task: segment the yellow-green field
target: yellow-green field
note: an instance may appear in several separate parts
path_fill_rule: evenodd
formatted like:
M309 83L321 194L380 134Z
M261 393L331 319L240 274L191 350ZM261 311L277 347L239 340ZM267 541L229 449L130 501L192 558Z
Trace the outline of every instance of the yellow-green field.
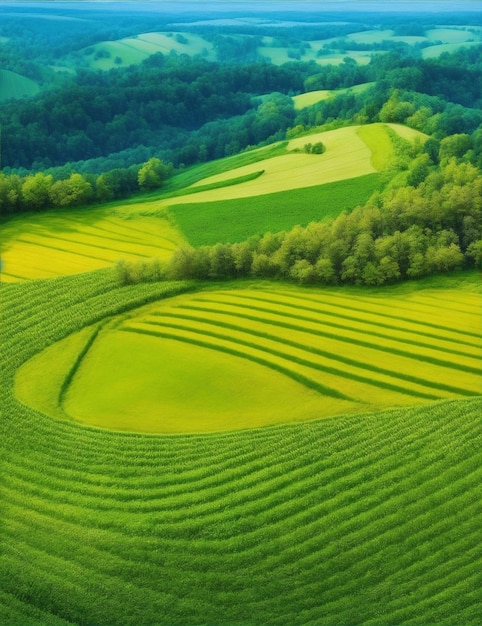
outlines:
M108 70L118 65L126 65L139 64L153 54L160 52L167 55L172 51L181 54L186 54L190 56L201 55L208 59L214 60L213 47L211 43L196 34L167 33L153 32L140 34L136 36L114 41L105 41L85 49L84 53L89 60L89 64L92 69Z
M2 281L7 282L36 278L45 278L88 271L110 265L120 259L138 259L156 257L167 260L182 241L181 235L165 219L137 216L135 220L124 219L121 206L115 210L105 209L81 209L48 211L40 213L20 216L12 219L2 226L0 242L2 261ZM142 203L136 206L138 211L142 211Z
M104 328L90 327L52 346L28 362L17 372L16 395L26 404L52 415L108 429L148 432L201 432L249 428L423 403L480 394L482 388L480 320L481 294L451 289L428 289L403 295L399 291L367 293L342 290L312 290L259 283L251 287L212 290L182 295L148 305L108 323Z
M286 190L314 186L361 176L378 171L376 165L380 164L380 170L386 164L377 158L372 162L373 153L378 154L377 146L382 139L384 147L391 153L392 149L389 137L384 129L388 126L405 138L409 138L413 141L416 137L426 138L422 133L396 124L374 124L366 126L351 126L292 139L287 146L287 154L274 157L203 179L194 184L191 188L226 181L233 178L245 176L263 170L263 175L239 184L198 193L189 197L189 202L202 202L244 197L251 197ZM322 155L304 154L305 144L320 141L325 145L326 151ZM171 204L187 202L185 197L167 201Z
M409 141L427 138L421 132L396 124L372 124L365 126L352 126L313 134L291 140L284 153L263 159L263 149L257 153L259 159L239 167L228 165L237 161L229 158L220 163L221 173L205 177L177 191L176 197L166 197L160 192L158 198L110 207L56 210L14 217L2 226L0 237L2 264L2 280L6 282L36 278L45 278L88 271L108 266L122 258L127 260L157 257L166 261L184 239L182 234L166 216L169 207L179 204L194 204L248 198L252 199L274 193L315 187L339 181L361 177L385 169L394 151L387 129L390 128ZM304 153L304 144L322 141L327 151L321 155Z
M350 93L355 94L361 93L376 83L370 82L353 86L353 87L334 90L317 90L304 93L293 97L294 105L295 110L300 110L321 101L329 99L338 95Z

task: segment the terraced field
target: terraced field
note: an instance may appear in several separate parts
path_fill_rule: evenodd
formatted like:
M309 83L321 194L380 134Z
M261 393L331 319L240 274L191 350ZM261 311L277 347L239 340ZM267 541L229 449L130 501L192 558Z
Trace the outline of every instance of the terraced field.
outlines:
M122 206L113 211L106 209L81 209L64 211L59 210L20 216L3 225L0 239L2 256L2 281L7 282L36 278L45 278L88 271L110 265L119 259L137 259L156 257L167 260L182 240L180 233L161 218L138 217L134 220L125 219L117 214L122 214ZM140 204L138 210L143 211Z
M170 319L137 307L192 286L160 283L120 288L109 269L77 276L2 286L2 420L0 424L0 621L5 624L40 625L96 624L109 626L193 624L293 624L341 625L438 624L474 626L480 623L481 517L479 492L482 476L480 398L449 400L414 407L265 428L196 435L142 435L101 430L51 418L20 403L13 394L14 372L34 355L83 328L131 310L136 314L118 333L137 338L126 326L157 325ZM444 289L406 293L394 289L390 302L377 301L377 313L406 337L417 337L421 354L432 354L441 325L446 325L443 310L453 308L452 351L441 356L457 362L473 338L464 322L472 313L476 276L465 290L462 277L446 278ZM201 308L220 307L213 319L228 321L227 310L241 310L249 295L251 305L270 308L262 292L195 294L194 308L167 306L176 325L186 324L180 313L199 316ZM360 307L367 313L373 296L357 294L346 313L358 318ZM308 307L320 308L320 299L307 289L298 315L311 316ZM337 323L357 327L360 322L335 316L335 292L326 309ZM284 308L289 312L293 290L280 290ZM423 328L411 317L416 309L424 320ZM380 334L392 332L372 318ZM393 339L376 336L387 350ZM438 314L427 321L427 310L436 308ZM393 367L393 352L383 368ZM449 289L458 289L455 301Z

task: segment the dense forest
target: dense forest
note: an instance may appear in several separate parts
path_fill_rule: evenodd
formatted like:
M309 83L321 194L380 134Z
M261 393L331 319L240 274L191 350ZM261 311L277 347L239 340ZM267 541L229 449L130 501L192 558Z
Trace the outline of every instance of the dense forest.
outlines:
M107 72L83 70L57 87L43 91L37 97L23 101L12 101L0 107L0 122L2 129L2 166L7 173L9 168L41 171L70 162L81 173L100 173L117 167L139 163L154 155L177 166L219 158L256 144L282 139L287 128L299 124L307 126L320 125L337 118L347 120L359 115L368 122L378 120L380 110L394 88L402 92L403 100L411 103L411 115L404 115L402 108L394 112L395 117L439 138L458 132L472 133L482 122L482 48L473 48L435 59L424 60L405 57L397 53L375 56L369 65L360 67L349 60L339 66L294 62L278 67L263 63L231 67L199 59L155 54L140 65L114 69ZM348 87L366 82L375 82L373 88L361 94L341 96L296 114L290 96L307 91ZM421 108L415 119L407 120Z

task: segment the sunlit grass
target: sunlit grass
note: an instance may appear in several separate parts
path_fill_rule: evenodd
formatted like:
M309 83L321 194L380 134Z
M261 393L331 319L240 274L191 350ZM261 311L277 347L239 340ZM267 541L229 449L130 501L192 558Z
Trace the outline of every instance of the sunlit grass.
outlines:
M48 277L88 271L111 265L119 259L132 259L153 258L168 259L182 240L179 232L166 221L158 217L142 217L143 205L140 201L136 207L137 219L125 219L126 215L121 206L115 209L107 208L88 208L46 211L41 213L17 216L2 226L0 237L2 252L2 281L8 281Z
M463 311L454 309L459 291L447 289L417 291L406 296L386 294L380 304L379 295L357 295L346 289L320 291L277 286L265 287L262 281L254 287L182 295L144 308L106 327L91 341L92 333L68 339L50 348L19 371L16 390L25 403L45 411L56 397L55 416L64 413L81 422L105 428L149 432L198 432L256 427L355 412L424 403L440 399L477 395L482 387L482 375L479 360L482 343L478 334L480 293L463 293ZM76 371L57 376L58 369L65 373L68 353ZM55 374L38 379L31 371L51 371Z
M1 355L2 359L2 414L0 438L1 490L0 616L5 624L64 626L83 623L113 625L212 623L320 625L367 623L479 624L480 521L480 398L444 401L392 410L260 428L198 434L142 435L89 427L49 417L19 402L13 395L14 372L25 362L78 330L131 311L133 326L141 312L146 326L148 310L137 307L193 285L158 283L119 288L112 271L104 271L2 287ZM456 333L471 313L479 320L480 280L476 273L431 278L384 289L329 289L329 301L341 298L355 328L361 328L362 316L353 306L384 316L400 340L399 319L407 314L414 325L415 311L426 321L429 306L437 311L426 330L432 334L448 320L437 312L451 309L455 322L449 332ZM302 298L322 314L325 291L283 286L283 301ZM215 332L229 331L219 324L228 309L226 300L221 311L201 318L207 332L209 320L219 325ZM467 347L468 336L443 352L450 358ZM220 298L220 289L200 294L197 305L208 306L207 297ZM258 322L242 320L246 330L259 330ZM251 296L263 294L252 284L244 286ZM379 324L364 339L387 330ZM241 330L230 329L240 348ZM137 340L136 333L110 329ZM193 354L192 344L170 340L186 347ZM345 324L338 313L331 321ZM395 362L388 357L385 370ZM223 291L225 300L234 292Z

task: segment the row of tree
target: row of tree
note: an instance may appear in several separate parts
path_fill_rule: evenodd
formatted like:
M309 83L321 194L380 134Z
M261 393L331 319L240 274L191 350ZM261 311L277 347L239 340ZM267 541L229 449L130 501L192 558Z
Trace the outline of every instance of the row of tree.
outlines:
M375 195L365 207L359 207L349 214L343 213L335 219L310 224L306 227L297 226L285 233L267 233L244 242L194 248L183 246L173 256L164 274L170 278L223 279L251 276L290 279L300 283L379 285L467 267L480 266L482 255L482 173L470 163L459 163L451 158L443 167L432 169L418 186L399 186Z
M140 191L148 191L159 188L172 173L172 166L166 165L158 158L153 157L142 165L106 172L98 176L82 174L75 172L64 178L56 179L50 174L39 172L23 177L17 174L6 175L0 172L0 216L5 216L24 211L37 211L50 208L83 206L95 202L103 202L123 198Z

